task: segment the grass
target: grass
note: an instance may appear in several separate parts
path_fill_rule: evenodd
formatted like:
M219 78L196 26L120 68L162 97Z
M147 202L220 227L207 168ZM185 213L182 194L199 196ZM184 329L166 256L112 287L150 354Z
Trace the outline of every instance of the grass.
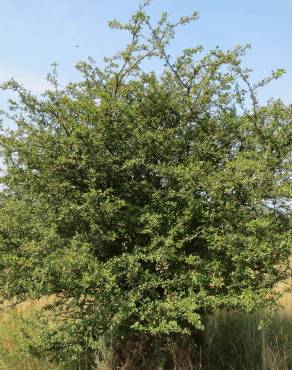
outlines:
M283 296L279 303L279 309L275 316L269 318L262 313L252 314L233 312L222 312L218 313L210 320L206 335L206 346L204 350L203 362L206 370L292 370L292 293ZM262 321L265 317L268 319L266 325Z
M279 312L271 318L266 328L261 321L266 316L262 313L252 314L233 312L218 312L210 319L205 336L205 344L200 350L196 350L196 364L193 364L192 370L292 370L292 294L287 294L281 299ZM0 314L0 370L65 370L60 366L42 360L38 360L27 354L21 333L19 317L27 318L32 311L41 307L45 302L30 302L23 304L12 310ZM149 366L143 367L148 370L190 370L190 359L195 349L190 347L173 347L164 352L169 358L172 365L167 367L163 366L159 358L155 360L155 367L153 362L149 362ZM113 370L118 369L116 363L116 349L111 348L101 341L98 349L99 357L94 370ZM129 355L127 361L119 369L124 370L139 370L135 364L135 359L130 358L131 348L129 348ZM81 370L81 366L77 364L74 370Z
M42 301L37 302L27 302L19 305L15 308L5 312L0 312L0 370L62 370L57 364L51 364L44 360L39 360L31 356L27 353L26 348L21 331L21 325L20 318L26 318L30 316L32 311L41 307L45 303Z
M262 322L263 314L230 313L219 313L213 318L209 324L204 353L203 360L206 369L227 370L287 370L292 369L292 317L284 313L279 313L268 322L265 326Z

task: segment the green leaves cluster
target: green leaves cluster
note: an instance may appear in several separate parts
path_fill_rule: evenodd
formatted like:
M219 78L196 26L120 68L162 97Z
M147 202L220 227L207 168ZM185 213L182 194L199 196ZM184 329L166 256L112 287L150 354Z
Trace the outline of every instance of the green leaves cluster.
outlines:
M259 105L256 95L258 88L268 82L269 78L254 86L249 82L248 72L241 67L241 58L247 49L239 47L226 52L216 49L204 54L202 46L187 49L174 61L166 51L178 25L188 23L197 18L197 13L171 24L165 13L154 27L143 6L139 8L126 25L112 21L111 27L128 31L131 39L125 50L105 60L105 68L98 68L92 60L77 64L84 80L60 88L55 70L48 76L53 87L38 98L12 80L3 87L17 92L19 99L11 103L10 117L17 125L17 129L2 129L0 144L5 167L2 181L0 216L0 294L3 300L14 299L20 301L48 296L56 297L43 318L47 326L43 337L47 349L66 353L95 347L100 335L106 335L118 338L136 335L157 336L190 335L203 328L205 315L217 309L236 309L250 311L265 307L275 301L274 286L287 276L291 239L289 208L291 196L291 168L292 108L275 99L264 106ZM164 63L164 70L160 75L143 71L143 62L155 56ZM273 73L272 78L278 78L282 70Z

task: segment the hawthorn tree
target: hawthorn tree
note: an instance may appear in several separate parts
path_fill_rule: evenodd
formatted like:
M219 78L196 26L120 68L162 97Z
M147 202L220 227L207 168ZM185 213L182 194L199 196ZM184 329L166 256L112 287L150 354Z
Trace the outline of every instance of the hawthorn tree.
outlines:
M217 48L206 53L201 46L186 49L175 59L168 54L167 47L174 36L176 27L194 21L198 15L180 18L177 23L171 23L166 14L153 26L143 4L125 25L113 20L110 27L128 31L131 40L124 50L105 60L104 68L98 67L92 59L77 64L83 81L60 87L55 69L48 77L52 88L37 97L12 79L1 87L16 92L19 98L10 102L9 118L16 124L17 128L2 128L0 142L4 164L0 203L0 295L4 301L18 302L52 296L52 303L42 310L43 331L40 336L40 345L43 351L55 351L65 356L95 348L100 337L105 336L117 341L134 338L164 339L194 337L203 330L206 316L218 309L252 311L272 306L278 296L273 287L287 276L291 241L290 220L283 210L291 197L291 168L292 108L274 99L263 105L257 100L257 90L284 72L279 69L255 85L251 83L249 73L240 63L247 48L238 47L224 52ZM156 57L163 62L163 71L159 73L145 71L144 62Z

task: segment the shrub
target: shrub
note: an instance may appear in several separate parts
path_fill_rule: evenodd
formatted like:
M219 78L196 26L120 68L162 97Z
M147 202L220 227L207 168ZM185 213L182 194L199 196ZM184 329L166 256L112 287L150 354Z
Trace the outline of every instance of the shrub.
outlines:
M261 106L256 97L259 88L283 73L280 69L254 86L249 80L249 71L241 67L241 59L247 48L238 47L224 52L218 48L205 54L201 45L184 50L174 61L168 54L167 47L174 36L176 26L186 24L198 18L196 12L190 17L183 17L175 24L170 23L166 14L153 26L144 5L133 15L128 23L110 22L111 27L128 31L132 39L126 48L112 58L107 58L103 69L96 66L93 60L78 63L77 67L84 79L80 82L60 87L55 68L48 77L53 87L41 96L35 96L12 79L2 87L16 91L19 99L10 102L9 118L18 126L14 129L3 129L0 138L1 151L5 163L0 202L0 294L4 300L13 298L19 301L53 295L55 299L43 314L44 329L38 340L43 353L53 352L66 359L86 351L94 350L101 335L120 342L136 339L161 342L161 346L190 337L199 345L207 315L218 309L252 311L272 305L276 298L273 287L287 276L291 236L289 215L284 211L291 194L291 107L275 99ZM160 74L143 70L143 62L156 57L164 63L164 71Z

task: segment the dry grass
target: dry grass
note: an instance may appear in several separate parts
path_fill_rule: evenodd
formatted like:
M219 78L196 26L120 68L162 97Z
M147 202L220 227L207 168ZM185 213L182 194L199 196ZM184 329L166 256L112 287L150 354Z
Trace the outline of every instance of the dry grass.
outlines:
M282 297L279 302L280 310L281 308L284 312L291 313L292 316L292 292L288 292L290 293L285 293L283 297ZM289 279L288 279L287 283L282 286L284 289L289 288L291 289L292 287L292 277Z
M43 360L38 360L27 354L21 333L20 319L30 317L32 311L39 309L50 301L46 298L32 302L27 302L20 304L13 309L8 309L10 310L0 312L0 370L60 370L61 368L56 365L50 364Z

